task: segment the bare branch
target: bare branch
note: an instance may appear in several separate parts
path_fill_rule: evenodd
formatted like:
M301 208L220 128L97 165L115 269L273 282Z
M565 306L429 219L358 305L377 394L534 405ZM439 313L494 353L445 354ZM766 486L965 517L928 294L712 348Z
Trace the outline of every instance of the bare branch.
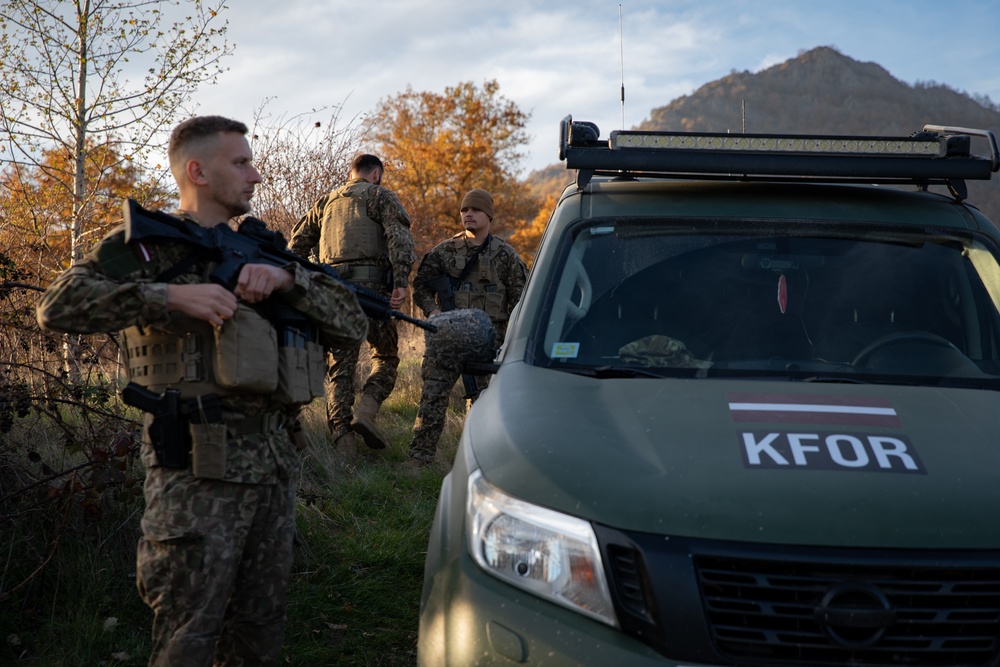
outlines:
M183 102L203 83L213 83L223 70L222 60L233 51L225 39L227 24L220 15L227 8L224 0L93 0L89 2L52 2L48 0L7 0L0 5L0 79L0 166L30 164L44 171L45 177L68 187L71 194L72 257L81 256L81 242L88 230L85 216L100 188L100 172L93 183L86 162L94 146L115 146L118 161L103 166L112 170L158 146L165 128L173 123ZM74 158L69 161L47 161L44 157L54 144ZM185 17L168 25L167 9L184 6Z
M283 115L273 118L265 113L266 101L254 113L251 133L255 164L264 178L254 198L255 213L287 236L294 224L318 198L346 180L349 165L364 139L364 124L358 116L346 121L339 118L343 105L315 110L290 116Z

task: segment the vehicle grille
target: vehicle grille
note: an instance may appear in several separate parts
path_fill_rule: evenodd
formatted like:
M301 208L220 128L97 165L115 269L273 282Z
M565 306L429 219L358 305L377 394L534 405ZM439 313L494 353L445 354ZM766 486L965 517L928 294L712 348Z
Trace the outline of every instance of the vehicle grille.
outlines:
M645 595L646 587L642 581L642 569L638 560L638 554L634 550L611 546L608 550L609 556L611 556L609 564L611 568L621 604L631 612L645 620L649 620L648 604Z
M999 551L867 549L770 545L675 537L615 529L595 524L621 632L646 644L674 662L751 667L1000 667L1000 555Z
M813 560L761 559L727 555L695 555L694 563L711 639L719 653L734 658L819 664L941 666L996 664L1000 626L1000 563L964 567L948 564L911 564L901 567L887 564Z

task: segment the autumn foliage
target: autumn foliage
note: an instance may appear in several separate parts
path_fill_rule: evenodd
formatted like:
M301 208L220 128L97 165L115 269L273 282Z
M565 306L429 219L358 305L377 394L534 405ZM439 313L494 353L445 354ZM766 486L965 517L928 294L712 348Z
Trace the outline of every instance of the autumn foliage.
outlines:
M69 266L72 259L72 223L74 218L73 157L66 148L45 150L38 165L13 164L0 174L0 249L8 259L18 265L24 275L33 277L40 285L47 284L57 274ZM87 142L85 172L89 190L81 205L87 223L80 240L84 248L90 247L122 220L122 202L127 198L134 198L151 207L168 207L171 200L170 192L158 178L145 176L139 168L119 156L110 145Z
M418 255L461 230L458 221L461 198L471 188L484 188L492 193L496 205L493 232L508 238L537 214L539 204L516 176L523 155L521 151L527 140L525 127L528 116L499 93L499 84L492 79L480 87L469 81L447 88L443 93L407 91L380 102L370 122L369 149L381 157L388 167L383 183L397 192L411 216Z

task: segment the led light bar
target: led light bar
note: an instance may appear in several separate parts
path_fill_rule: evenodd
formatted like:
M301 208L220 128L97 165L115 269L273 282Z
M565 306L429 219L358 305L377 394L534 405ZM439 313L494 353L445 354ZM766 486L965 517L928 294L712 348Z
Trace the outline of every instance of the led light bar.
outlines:
M965 179L990 180L992 172L1000 171L1000 151L993 131L930 125L908 137L733 134L631 131L613 131L609 139L602 140L596 124L567 117L560 124L560 159L566 160L566 168L579 170L578 183L582 188L595 173L659 177L728 179L838 181L925 185L945 184L962 199ZM986 138L991 154L988 158L970 154L972 135Z
M795 153L816 153L917 155L943 157L948 154L948 143L945 137L931 139L913 138L835 137L783 136L655 133L624 131L612 132L610 143L610 149L646 148L651 149L749 151Z

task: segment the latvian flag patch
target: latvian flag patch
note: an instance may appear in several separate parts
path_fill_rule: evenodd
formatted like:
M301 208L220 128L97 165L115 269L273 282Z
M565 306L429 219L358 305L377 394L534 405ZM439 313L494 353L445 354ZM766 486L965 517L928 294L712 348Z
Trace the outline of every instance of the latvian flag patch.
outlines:
M888 399L881 398L778 394L730 393L728 397L730 414L733 421L740 423L801 423L816 424L891 427L901 427L900 419Z

